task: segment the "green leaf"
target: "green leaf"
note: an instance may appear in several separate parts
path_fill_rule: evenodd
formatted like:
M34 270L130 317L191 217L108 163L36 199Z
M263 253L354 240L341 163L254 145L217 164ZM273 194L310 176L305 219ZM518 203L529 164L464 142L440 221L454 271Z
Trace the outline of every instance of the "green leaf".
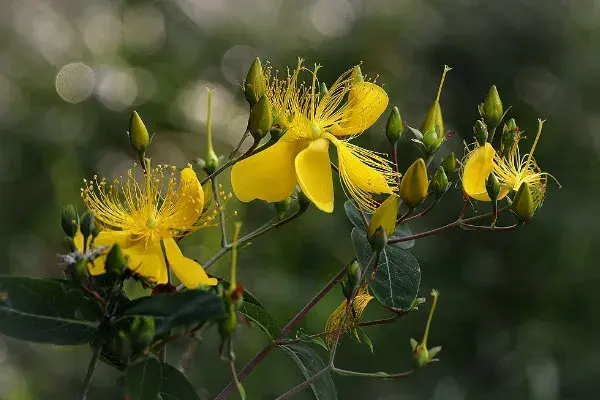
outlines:
M162 383L162 367L160 362L152 356L128 367L125 374L125 392L129 400L157 400Z
M299 328L297 332L296 333L296 339L297 339L303 343L310 344L315 344L323 348L324 350L329 351L329 349L321 336L312 336L307 333L303 328Z
M0 333L18 339L33 342L60 345L76 345L91 342L103 317L102 307L93 299L71 282L53 279L41 279L22 277L0 277Z
M420 284L421 274L418 262L410 252L395 246L387 245L382 251L380 255L376 274L369 286L377 300L386 307L394 311L404 311L409 310L417 296ZM365 277L370 277L374 268L374 261L366 268L372 258L373 253L365 232L354 227L351 234L353 244L358 260L365 272Z
M348 199L344 204L344 210L349 220L354 227L366 232L366 228L362 218L353 201ZM407 223L403 223L395 228L394 234L388 238L398 238L412 235L412 232ZM405 249L409 249L413 247L415 243L414 239L394 244L393 246ZM370 222L372 215L368 213L364 213L367 224Z
M296 363L306 379L308 379L325 368L326 366L317 353L307 346L297 343L279 346L296 362ZM313 382L311 386L317 400L337 400L337 392L333 381L329 373L325 373Z
M224 318L225 313L222 299L213 292L205 290L190 290L177 293L162 294L139 298L131 302L129 306L120 314L120 318L135 316L154 316L156 324L156 335L161 334L168 331L174 327L198 323L210 320L216 320Z
M160 389L160 394L163 400L200 400L200 397L191 383L184 374L170 364L165 363L161 363L162 371L162 381Z
M356 326L353 330L356 339L359 343L364 342L369 348L371 353L375 352L374 351L374 347L371 340L364 330L360 327Z
M243 296L243 301L237 310L251 321L258 325L272 340L278 337L281 331L277 323L271 315L255 296L254 297L251 293L244 289ZM228 289L230 284L229 282L223 279L218 280L223 284L224 289Z

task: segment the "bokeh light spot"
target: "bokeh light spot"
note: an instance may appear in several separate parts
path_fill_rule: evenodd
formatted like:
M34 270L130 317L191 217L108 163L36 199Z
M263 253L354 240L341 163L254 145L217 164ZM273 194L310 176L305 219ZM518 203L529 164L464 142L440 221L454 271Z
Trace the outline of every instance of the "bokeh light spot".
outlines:
M69 103L78 103L83 101L89 97L93 92L95 81L95 75L93 70L88 66L80 62L75 62L63 66L56 75L55 86L58 95L65 101Z

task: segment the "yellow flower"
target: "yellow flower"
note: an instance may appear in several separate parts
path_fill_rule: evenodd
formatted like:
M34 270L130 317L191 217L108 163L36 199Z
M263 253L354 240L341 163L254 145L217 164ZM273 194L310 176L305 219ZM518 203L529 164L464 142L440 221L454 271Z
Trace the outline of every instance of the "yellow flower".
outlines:
M502 187L498 199L502 199L509 192L517 191L522 183L528 183L536 206L540 204L543 199L546 189L548 176L555 178L548 173L541 170L534 159L533 155L542 131L543 121L539 119L538 131L529 154L521 155L517 141L504 158L498 155L489 143L475 149L467 157L463 172L463 188L470 197L483 201L490 201L485 188L485 181L491 172L494 172Z
M176 176L176 168L160 165L152 170L149 166L142 183L137 181L133 170L129 170L125 179L121 178L108 185L105 179L89 181L85 180L82 190L83 201L102 229L94 241L94 246L110 246L118 243L128 259L129 269L156 284L168 283L169 279L167 265L187 288L194 288L204 285L216 285L217 279L209 278L199 263L184 256L174 239L206 225L215 216L215 212L202 214L204 207L204 196L203 191L194 171L188 166L181 171L178 186ZM95 261L90 271L93 276L104 273L104 258ZM83 248L83 236L79 233L75 238L77 248ZM162 187L166 179L166 188Z
M344 334L354 327L359 322L362 315L368 304L374 297L368 293L366 286L362 286L358 291L352 304L352 308L347 310L347 300L343 301L330 316L325 327L326 336L325 341L328 347L331 348L337 334L337 330L340 329L340 335Z
M333 181L328 147L332 143L337 149L339 173L348 195L354 198L365 209L372 212L378 207L371 194L391 193L396 177L389 161L378 154L350 144L348 140L371 126L384 111L388 103L388 96L382 88L372 82L358 81L352 78L352 70L347 71L339 77L326 94L319 98L317 74L318 66L312 72L312 83L309 87L298 83L299 72L304 70L300 59L297 68L284 80L269 78L267 94L272 105L276 124L287 131L274 145L238 163L232 168L231 179L234 192L240 200L246 202L257 199L273 202L282 201L290 196L297 183L309 199L320 209L332 213L334 205Z

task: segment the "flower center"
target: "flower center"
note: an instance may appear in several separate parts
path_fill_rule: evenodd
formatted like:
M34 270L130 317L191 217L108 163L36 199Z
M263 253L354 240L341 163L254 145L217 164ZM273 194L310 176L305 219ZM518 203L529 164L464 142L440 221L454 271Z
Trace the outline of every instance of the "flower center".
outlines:
M322 132L320 127L315 123L313 122L311 125L312 138L314 139L318 139L320 137Z
M152 214L150 214L147 220L146 225L149 229L153 229L157 228L158 224L157 220L153 212Z

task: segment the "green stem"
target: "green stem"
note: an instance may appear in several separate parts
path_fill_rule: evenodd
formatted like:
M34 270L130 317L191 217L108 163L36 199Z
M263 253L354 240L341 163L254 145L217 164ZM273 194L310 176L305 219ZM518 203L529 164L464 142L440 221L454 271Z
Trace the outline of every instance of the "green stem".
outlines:
M238 380L242 382L254 369L261 362L278 346L276 341L285 338L297 324L301 322L304 318L315 305L344 277L348 268L354 260L344 266L318 293L291 319L281 331L278 337L267 345L257 354L246 365L238 374ZM235 384L232 380L214 400L224 400L234 388Z
M211 182L212 189L213 193L213 198L216 204L217 208L219 212L219 222L221 233L221 247L226 247L227 245L226 225L225 216L225 205L222 206L219 199L219 190L218 186L217 177L214 177Z
M83 382L83 386L78 400L86 400L89 389L94 372L97 365L103 348L103 344L98 344L94 350Z
M209 175L201 180L201 185L203 185L210 180L217 176L221 173L226 169L238 162L250 156L254 150L255 150L259 143L259 141L255 140L249 149L240 156L229 160L224 164Z
M385 372L381 372L369 373L353 371L342 369L335 367L330 372L343 376L356 377L368 378L383 379L396 379L403 378L412 374L415 370L410 370L405 372L390 374Z

